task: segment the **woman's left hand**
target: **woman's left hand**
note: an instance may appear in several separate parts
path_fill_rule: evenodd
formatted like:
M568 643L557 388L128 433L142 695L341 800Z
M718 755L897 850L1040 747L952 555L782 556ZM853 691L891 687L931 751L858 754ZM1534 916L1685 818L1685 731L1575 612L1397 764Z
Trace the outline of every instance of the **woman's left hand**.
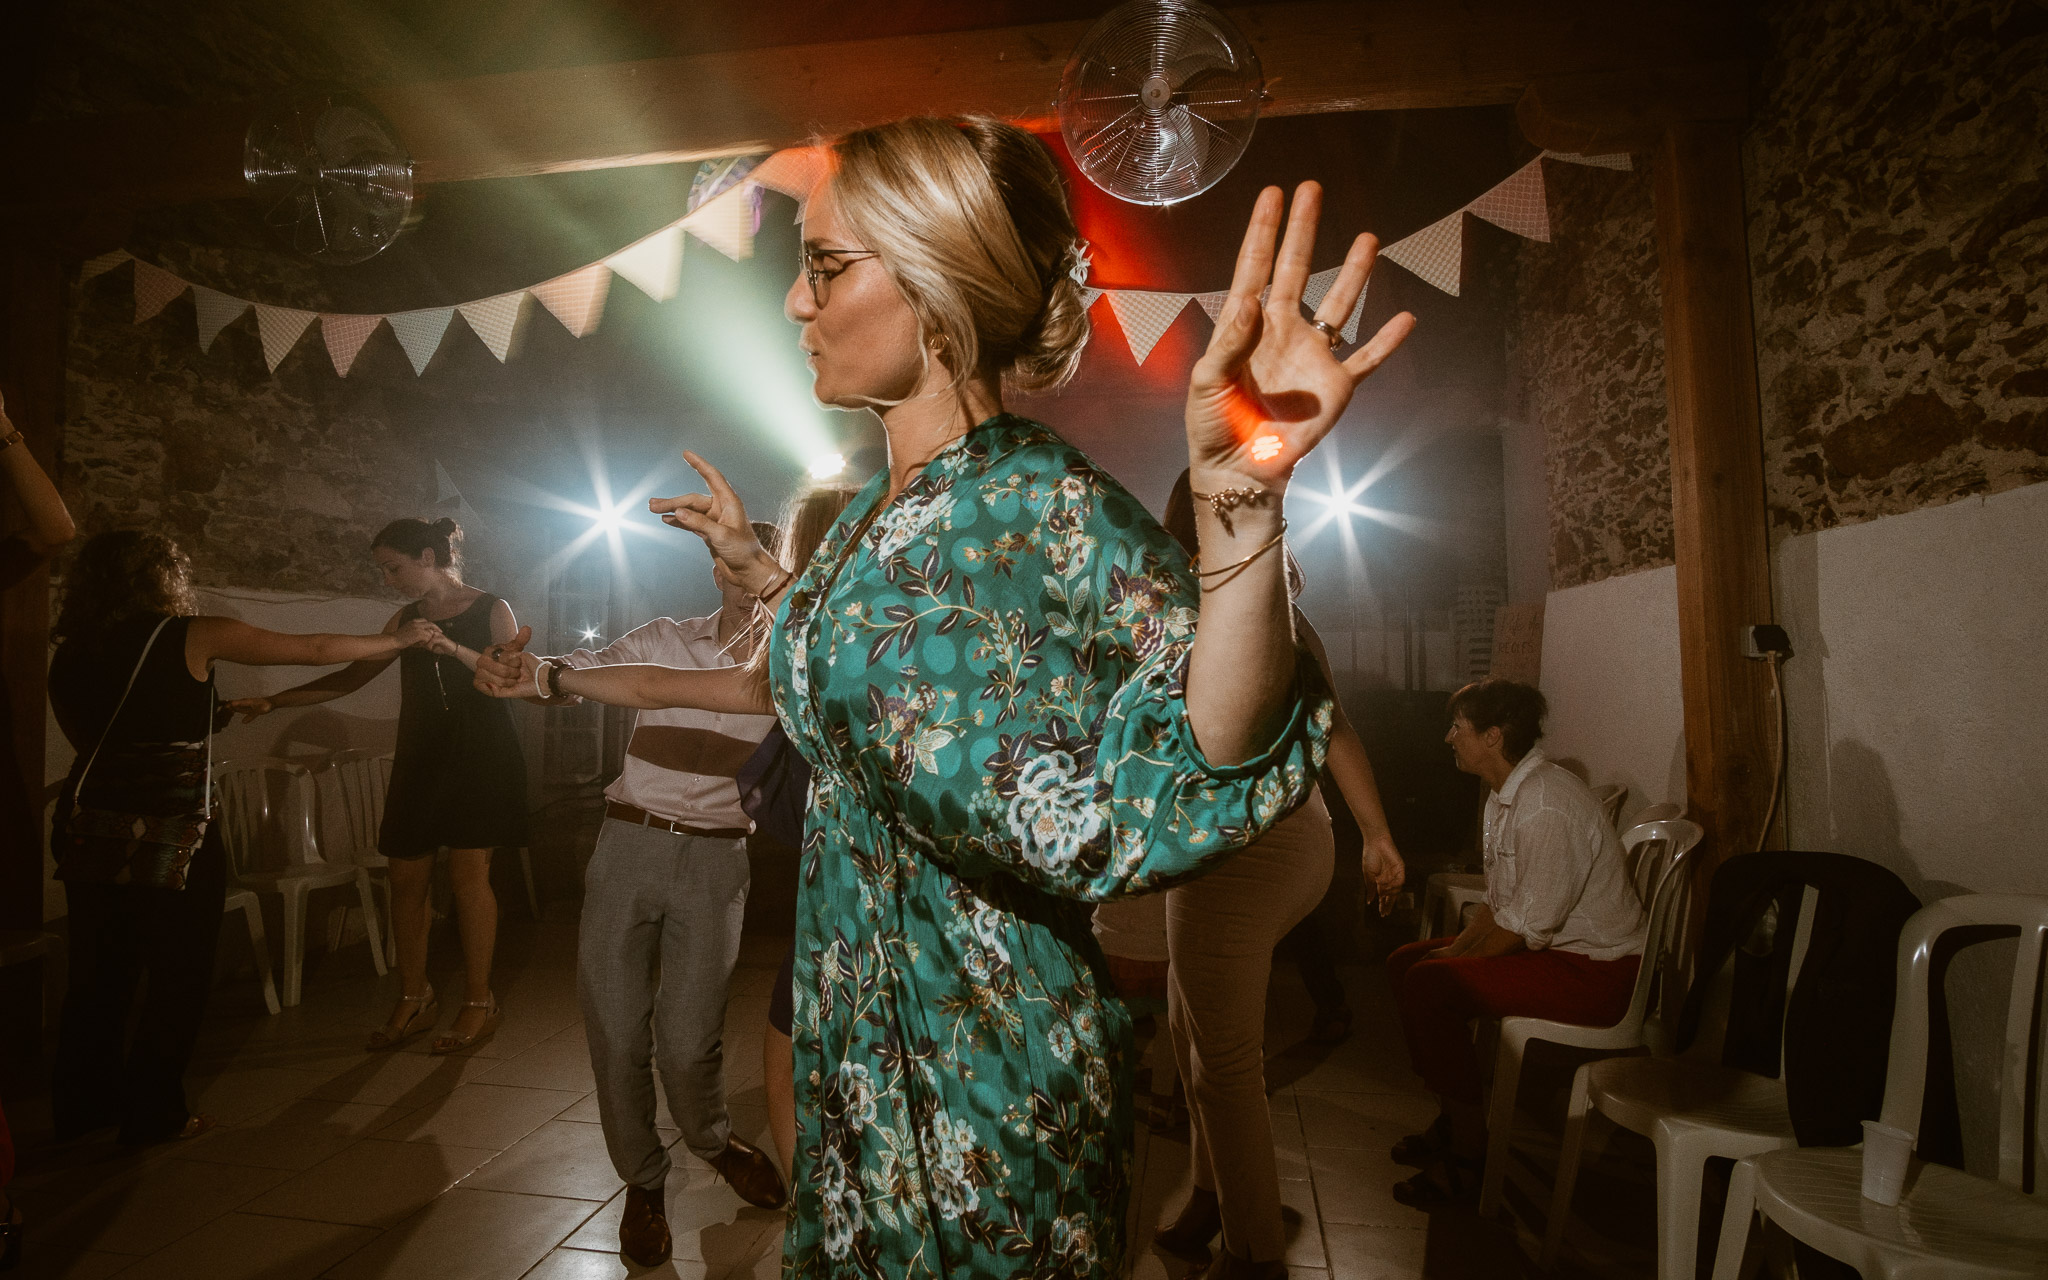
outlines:
M1412 313L1400 312L1347 358L1339 359L1328 336L1300 314L1302 295L1308 278L1321 200L1320 184L1305 181L1298 187L1276 255L1275 242L1281 223L1282 196L1279 188L1266 188L1259 196L1239 252L1231 288L1208 347L1192 371L1185 410L1191 468L1199 486L1220 473L1268 489L1283 489L1297 464L1329 433L1359 385L1403 342L1416 324ZM1378 241L1363 233L1354 240L1337 279L1317 309L1316 319L1340 330L1364 289L1378 253ZM1262 308L1259 295L1271 286Z

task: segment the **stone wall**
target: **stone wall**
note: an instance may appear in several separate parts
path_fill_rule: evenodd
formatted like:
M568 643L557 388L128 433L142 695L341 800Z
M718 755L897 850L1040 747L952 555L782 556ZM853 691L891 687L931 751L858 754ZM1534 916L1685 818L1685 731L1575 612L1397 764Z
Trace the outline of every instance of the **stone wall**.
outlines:
M1796 0L1761 7L1768 34L1744 150L1767 483L1775 536L1808 532L2048 480L2048 154L2048 10L2034 0ZM1548 439L1552 590L1672 562L1669 466L1650 168L1645 155L1632 175L1549 166L1556 243L1524 245L1516 269L1520 313L1509 337L1521 419L1542 424Z
M1809 0L1765 7L1773 38L1746 157L1768 487L1777 534L1807 532L2048 480L2048 172L2048 9L2033 0Z
M1673 562L1669 449L1651 175L1641 157L1635 171L1621 172L1551 161L1544 163L1555 238L1552 243L1522 242L1514 272L1518 305L1509 323L1512 416L1540 427L1544 436L1550 512L1550 586L1553 591Z

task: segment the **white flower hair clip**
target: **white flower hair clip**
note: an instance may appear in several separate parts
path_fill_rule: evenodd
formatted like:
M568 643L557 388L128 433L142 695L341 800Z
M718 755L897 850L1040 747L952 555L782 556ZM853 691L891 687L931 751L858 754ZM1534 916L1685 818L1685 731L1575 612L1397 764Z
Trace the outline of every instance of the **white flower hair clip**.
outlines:
M1089 255L1090 244L1085 240L1076 240L1070 249L1070 264L1066 273L1077 285L1086 286L1091 267Z

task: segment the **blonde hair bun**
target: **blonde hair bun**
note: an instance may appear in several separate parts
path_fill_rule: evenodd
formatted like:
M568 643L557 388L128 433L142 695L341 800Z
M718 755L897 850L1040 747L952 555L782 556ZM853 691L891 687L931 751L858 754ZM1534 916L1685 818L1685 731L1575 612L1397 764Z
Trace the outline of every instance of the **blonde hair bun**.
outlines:
M866 246L876 250L956 381L988 368L1022 391L1049 390L1071 379L1090 334L1083 284L1074 277L1080 247L1062 175L1052 155L1035 136L1013 125L985 116L954 118L914 117L848 133L834 143L833 191L838 207Z

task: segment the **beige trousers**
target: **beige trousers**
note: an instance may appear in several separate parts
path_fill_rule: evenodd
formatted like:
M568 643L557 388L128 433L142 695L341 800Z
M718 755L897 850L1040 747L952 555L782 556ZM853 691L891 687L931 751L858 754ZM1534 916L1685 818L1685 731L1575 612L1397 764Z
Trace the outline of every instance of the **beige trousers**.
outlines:
M1169 954L1168 1020L1189 1102L1193 1183L1216 1192L1222 1208L1224 1245L1235 1255L1255 1261L1278 1260L1286 1251L1264 1066L1265 1005L1274 947L1321 899L1333 874L1333 841L1329 815L1320 796L1313 792L1308 802L1258 841L1195 880L1166 894Z

